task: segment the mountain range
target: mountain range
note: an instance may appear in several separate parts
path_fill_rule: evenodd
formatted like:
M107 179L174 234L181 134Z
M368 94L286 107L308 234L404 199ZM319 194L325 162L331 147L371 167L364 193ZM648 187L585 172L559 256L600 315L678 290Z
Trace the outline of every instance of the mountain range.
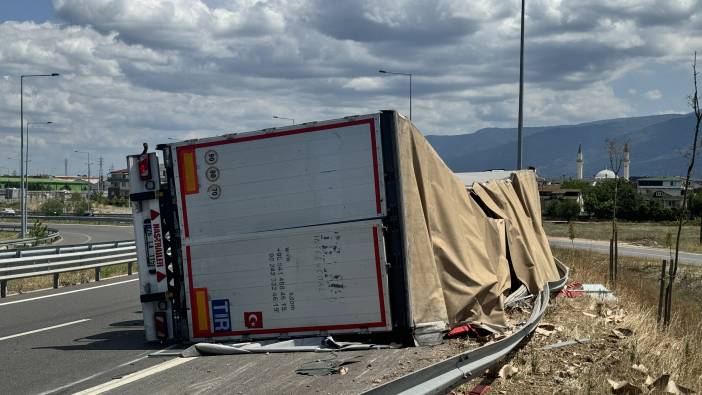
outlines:
M629 142L631 165L631 176L685 175L687 165L687 159L694 135L695 117L691 114L668 114L603 120L572 125L537 127L524 127L523 132L523 165L536 167L538 174L544 177L554 179L575 177L578 146L582 144L584 156L584 177L591 177L600 170L610 167L606 139L613 139L621 143ZM457 135L428 135L428 140L451 169L456 172L467 172L497 169L512 169L516 167L516 128L484 128L473 133ZM702 163L695 167L695 173L700 174Z

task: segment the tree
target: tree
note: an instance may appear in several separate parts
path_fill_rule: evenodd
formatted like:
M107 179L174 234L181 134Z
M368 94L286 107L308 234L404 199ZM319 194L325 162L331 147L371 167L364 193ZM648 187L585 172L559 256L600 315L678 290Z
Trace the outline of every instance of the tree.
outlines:
M588 190L592 187L591 185L588 181L576 179L572 179L562 182L561 187L563 189L576 189L581 191L584 192Z
M70 209L73 214L81 216L88 212L88 201L79 193L73 193L70 198L69 203Z
M47 200L42 204L40 208L41 212L45 215L52 216L58 216L63 214L65 206L63 201L60 199L53 198Z
M36 219L31 228L30 228L28 233L30 238L37 239L45 238L48 234L48 227L41 222ZM32 244L36 245L38 242L36 241Z
M696 59L696 51L695 53L692 65L694 93L689 98L690 103L695 117L695 125L690 157L684 184L682 205L678 217L678 224L675 245L675 253L669 276L668 286L666 290L666 308L664 322L667 326L670 322L672 295L672 289L675 277L677 273L679 256L679 249L682 226L686 216L688 200L688 193L690 189L690 181L695 162L697 152L700 124L702 121L702 111L699 104L697 82Z
M569 220L577 218L580 212L580 207L577 201L570 199L559 199L550 201L546 206L546 215L550 218L558 219L563 220Z

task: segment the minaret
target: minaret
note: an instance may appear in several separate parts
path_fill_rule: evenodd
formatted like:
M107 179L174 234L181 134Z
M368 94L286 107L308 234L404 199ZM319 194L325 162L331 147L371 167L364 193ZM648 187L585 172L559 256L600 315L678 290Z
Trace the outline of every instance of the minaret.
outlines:
M580 143L576 161L577 165L577 179L583 179L583 157L582 146Z
M624 179L628 181L630 177L630 155L629 150L628 143L625 143L623 153L623 175Z

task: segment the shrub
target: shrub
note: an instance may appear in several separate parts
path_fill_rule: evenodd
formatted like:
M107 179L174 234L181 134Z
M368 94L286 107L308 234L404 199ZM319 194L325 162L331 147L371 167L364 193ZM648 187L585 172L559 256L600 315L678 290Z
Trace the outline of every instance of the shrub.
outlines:
M40 210L44 215L51 216L61 216L64 212L65 206L64 201L60 199L53 198L47 200L41 205Z

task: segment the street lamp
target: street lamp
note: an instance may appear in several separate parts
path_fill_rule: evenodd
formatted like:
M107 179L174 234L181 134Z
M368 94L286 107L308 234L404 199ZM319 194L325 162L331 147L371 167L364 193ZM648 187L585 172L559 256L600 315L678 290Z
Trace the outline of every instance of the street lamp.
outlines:
M288 120L291 121L292 125L296 124L295 123L295 119L294 118L282 117L274 115L273 114L273 118L276 119Z
M46 125L54 123L51 121L34 122L28 121L26 124L26 144L25 149L24 180L24 184L23 186L25 191L22 204L25 209L22 211L23 221L26 225L27 221L27 215L28 211L27 209L28 193L29 195L28 186L28 176L29 172L28 168L29 164L29 129L30 125Z
M524 28L525 0L521 0L521 28L520 51L520 64L519 87L518 119L517 154L517 170L521 170L523 165L522 160L522 152L523 148L522 144L523 140L523 83L524 61Z
M20 174L21 180L20 187L20 201L22 205L21 212L23 213L21 223L21 237L26 238L27 231L26 212L26 208L23 204L24 200L23 198L26 192L21 188L24 184L24 175L25 173L23 168L24 162L24 130L23 107L23 78L42 77L58 77L59 73L52 73L50 74L38 74L20 75L20 126L21 131L20 136Z
M411 73L407 73L395 72L384 70L379 70L378 72L382 74L388 74L395 75L408 76L409 78L409 117L411 121L412 119L412 75Z
M75 153L78 153L87 154L88 162L87 161L88 173L88 191L87 195L88 203L88 212L90 215L91 211L90 200L91 184L90 180L91 176L90 167L91 162L90 161L90 152L84 151L74 150Z

